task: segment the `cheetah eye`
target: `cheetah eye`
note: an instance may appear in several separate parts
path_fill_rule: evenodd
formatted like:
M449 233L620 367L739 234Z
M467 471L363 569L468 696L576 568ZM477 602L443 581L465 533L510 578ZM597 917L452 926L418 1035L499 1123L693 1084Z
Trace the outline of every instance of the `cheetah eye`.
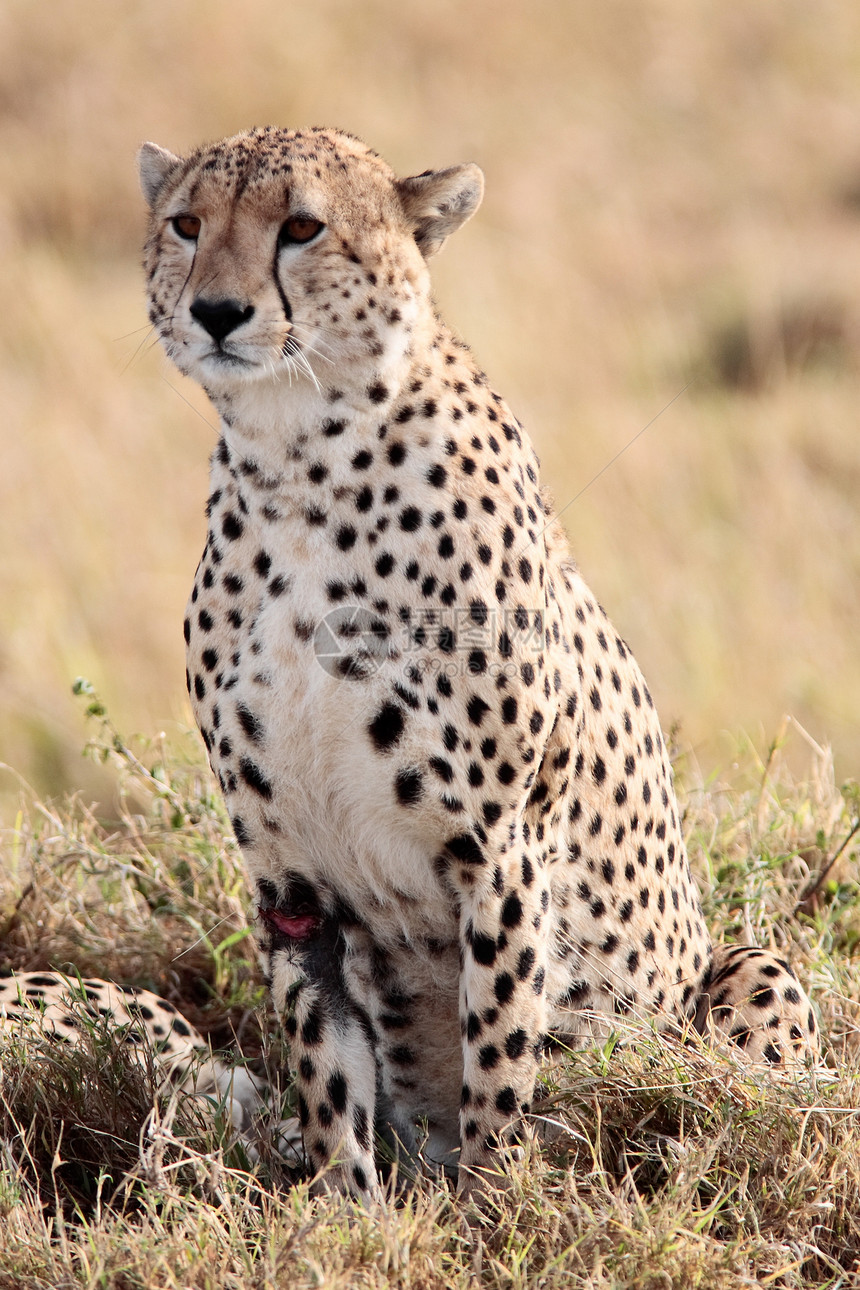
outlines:
M188 214L182 214L173 218L172 223L173 230L183 239L192 241L197 239L199 235L201 227L201 222L199 218Z
M309 217L295 216L287 220L281 227L278 238L279 246L307 243L317 236L325 226L322 222Z

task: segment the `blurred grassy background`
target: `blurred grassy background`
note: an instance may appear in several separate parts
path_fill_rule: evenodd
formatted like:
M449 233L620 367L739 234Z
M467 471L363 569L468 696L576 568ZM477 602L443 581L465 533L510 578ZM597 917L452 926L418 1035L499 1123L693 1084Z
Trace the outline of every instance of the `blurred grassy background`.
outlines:
M79 673L96 683L121 729L149 732L187 722L180 620L204 534L205 473L215 419L202 394L172 371L148 340L138 256L145 218L133 168L136 146L148 137L176 151L254 124L335 124L362 135L402 173L475 159L487 172L486 206L435 264L439 304L532 432L583 570L642 662L666 725L677 719L706 767L725 754L721 730L770 735L788 710L820 741L833 741L840 775L857 774L860 763L860 447L860 6L855 1L687 0L321 0L300 7L285 0L50 0L0 0L0 272L0 380L2 384L0 754L44 792L90 784L79 752L86 734L69 683ZM662 409L662 415L604 474L596 475Z

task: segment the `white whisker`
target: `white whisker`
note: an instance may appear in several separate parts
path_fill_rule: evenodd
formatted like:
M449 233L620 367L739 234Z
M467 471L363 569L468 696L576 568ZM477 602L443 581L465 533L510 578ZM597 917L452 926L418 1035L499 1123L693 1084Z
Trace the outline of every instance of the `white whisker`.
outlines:
M313 330L305 324L292 323L292 332L297 334L298 342L303 351L314 353L321 357L325 357L323 352L325 349L332 350L332 346L317 335L314 339L314 343L301 339L300 334L302 330L309 331Z
M120 370L120 374L124 375L138 358L144 353L148 352L153 346L158 344L159 336L154 326L149 325L145 328L138 329L128 335L135 335L140 330L146 330L145 334ZM118 340L126 339L128 337L122 337Z

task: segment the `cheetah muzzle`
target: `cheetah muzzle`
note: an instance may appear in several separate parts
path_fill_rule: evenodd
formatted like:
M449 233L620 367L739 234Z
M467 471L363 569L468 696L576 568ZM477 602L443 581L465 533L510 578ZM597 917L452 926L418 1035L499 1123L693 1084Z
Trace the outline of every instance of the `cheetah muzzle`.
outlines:
M347 133L264 128L202 148L183 160L149 143L140 152L140 173L151 216L145 255L150 319L172 361L205 388L221 417L221 437L212 459L208 533L185 620L189 693L258 896L260 941L274 1000L289 1034L307 1153L331 1184L362 1193L376 1189L375 1132L411 1152L422 1124L426 1158L459 1171L462 1186L493 1165L495 1147L528 1108L548 1035L574 1045L606 1033L623 1018L715 1029L759 1061L782 1067L801 1060L818 1042L808 1000L785 964L761 950L721 951L718 973L685 853L667 753L648 689L629 650L581 578L539 479L537 459L523 427L432 308L426 261L480 205L484 178L472 164L399 180L383 160Z

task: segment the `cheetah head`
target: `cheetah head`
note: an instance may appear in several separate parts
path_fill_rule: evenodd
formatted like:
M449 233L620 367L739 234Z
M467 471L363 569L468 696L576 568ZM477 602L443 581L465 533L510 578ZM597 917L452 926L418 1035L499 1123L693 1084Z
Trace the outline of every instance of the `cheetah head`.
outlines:
M139 152L140 180L151 213L145 253L150 319L175 365L213 392L247 381L318 380L340 370L379 369L403 355L422 313L430 310L426 260L478 208L483 192L483 175L476 165L463 165L400 180L380 157L351 135L323 129L300 131L270 127L253 130L202 148L183 160L149 142Z

